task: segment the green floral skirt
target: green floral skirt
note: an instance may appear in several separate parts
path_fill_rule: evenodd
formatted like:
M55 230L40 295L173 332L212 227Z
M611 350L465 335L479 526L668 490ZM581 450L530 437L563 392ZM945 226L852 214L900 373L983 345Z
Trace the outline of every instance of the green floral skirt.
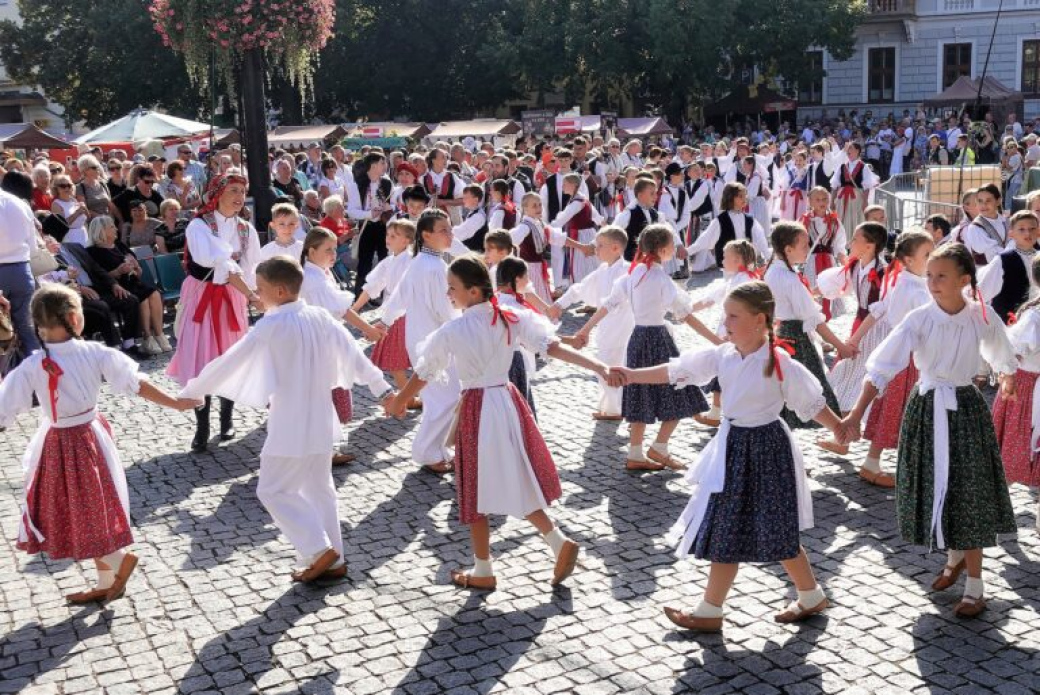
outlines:
M948 412L950 448L950 462L948 484L941 520L944 540L947 548L958 550L990 547L997 545L997 534L1016 534L1016 524L991 415L982 394L973 386L956 388L958 411ZM934 482L934 390L922 396L915 386L907 403L899 439L896 498L898 522L902 539L916 545L932 546L931 528Z
M803 365L815 376L822 386L827 405L840 417L841 413L837 399L827 378L823 363L811 339L804 331L800 320L780 321L776 330L777 337L782 338L790 342L795 350L794 359ZM790 410L785 406L781 413L782 418L791 429L820 427L814 420L802 421Z

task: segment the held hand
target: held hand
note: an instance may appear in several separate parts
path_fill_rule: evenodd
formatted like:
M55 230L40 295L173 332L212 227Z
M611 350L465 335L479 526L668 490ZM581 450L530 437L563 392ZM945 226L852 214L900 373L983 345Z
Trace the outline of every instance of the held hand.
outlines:
M398 393L392 393L383 399L383 405L386 415L392 417L400 419L405 415L407 409L405 404L399 397Z
M593 257L595 254L595 248L594 244L585 244L581 246L582 253L587 257Z
M837 353L841 359L853 359L858 353L858 349L846 343L838 343L835 347Z
M579 331L574 336L561 338L561 341L568 345L576 350L580 350L586 347L589 341L587 335Z
M380 341L385 336L386 332L372 325L369 325L363 329L364 336L371 342L375 343Z
M617 388L625 386L630 383L631 372L628 368L619 366L610 367L609 377L607 380L609 386Z
M840 429L844 435L846 444L857 441L861 438L861 425L859 417L851 413L841 421Z
M687 259L688 253L686 247L682 245L678 245L676 252L676 256L678 260L682 261Z
M1005 375L1000 377L1000 393L1005 400L1015 400L1017 396L1015 381L1013 375Z
M205 401L181 397L176 399L176 402L173 408L179 411L185 411L194 409L200 407L204 404Z
M555 304L552 304L548 309L548 318L554 323L558 323L562 316L563 311L562 308Z

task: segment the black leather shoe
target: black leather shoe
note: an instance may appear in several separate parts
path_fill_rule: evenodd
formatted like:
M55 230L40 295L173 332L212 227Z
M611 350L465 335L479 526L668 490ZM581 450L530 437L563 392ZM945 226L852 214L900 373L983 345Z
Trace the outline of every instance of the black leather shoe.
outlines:
M196 431L191 444L191 451L194 453L202 453L208 451L208 443L210 436L210 407L211 401L209 397L206 397L203 406L195 409L196 423Z
M234 438L235 434L232 418L233 412L234 402L228 399L220 398L220 441L228 441Z

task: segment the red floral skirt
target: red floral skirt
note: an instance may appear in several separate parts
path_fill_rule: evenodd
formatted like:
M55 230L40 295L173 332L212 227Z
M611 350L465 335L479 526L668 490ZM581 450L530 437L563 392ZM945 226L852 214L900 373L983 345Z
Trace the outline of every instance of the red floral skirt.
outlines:
M392 324L385 337L376 343L371 354L371 360L375 366L385 372L401 371L410 369L411 365L405 342L405 317L401 317Z
M919 373L911 359L910 365L896 375L890 382L883 395L876 399L871 407L863 437L874 445L887 449L895 449L898 445L900 431L906 404L919 378Z
M1039 374L1019 369L1015 375L1016 396L1014 400L1006 400L999 393L994 403L992 412L995 431L1000 447L1007 483L1017 482L1035 487L1040 485L1040 467L1030 448L1033 394Z
M336 387L332 392L332 398L338 420L342 424L346 424L350 422L352 418L352 395L350 390Z
M32 554L44 552L52 559L70 558L78 561L101 557L131 545L133 538L128 518L121 504L100 444L90 423L64 428L52 427L45 436L42 456L27 494L27 511L34 525L45 538L41 541L27 528L28 541L16 543L18 548ZM107 421L101 418L102 425L110 431Z
M460 521L466 525L482 520L486 517L478 513L478 437L484 389L471 389L462 391L455 440L455 474ZM520 420L523 444L546 504L550 504L563 494L555 464L526 401L516 388L511 383L506 386Z

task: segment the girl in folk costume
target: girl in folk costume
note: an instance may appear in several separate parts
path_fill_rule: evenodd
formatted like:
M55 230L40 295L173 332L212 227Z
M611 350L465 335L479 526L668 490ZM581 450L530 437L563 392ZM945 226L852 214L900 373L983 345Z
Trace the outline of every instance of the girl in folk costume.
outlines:
M845 230L837 214L830 209L830 193L822 187L815 187L808 193L809 211L799 220L810 236L810 253L804 267L804 274L812 289L817 290L817 279L820 273L835 266L844 266L846 259L847 239ZM821 303L823 313L827 321L844 312L844 302L839 298L833 300L824 298Z
M415 224L411 220L399 219L388 222L387 239L388 257L379 263L369 274L361 294L354 302L352 309L356 314L372 299L387 298L393 294L414 257L412 249L416 234ZM377 342L371 354L371 361L383 371L391 374L399 391L407 381L407 371L412 366L408 354L405 338L406 316L401 316L387 328L381 321L373 325L378 330L387 330L386 335ZM409 404L409 409L418 409L422 403L414 402Z
M624 168L622 175L618 180L618 191L616 197L616 208L615 215L620 213L636 202L635 187L636 180L640 170L634 167L629 166Z
M123 596L128 579L137 564L137 556L123 550L133 542L129 515L127 483L109 425L95 408L103 381L120 394L136 394L159 405L184 410L194 408L194 402L176 400L151 384L130 358L99 343L77 340L85 324L79 295L64 285L49 283L33 295L30 311L42 349L34 352L0 382L0 425L10 427L20 413L31 411L35 397L41 404L40 425L29 444L23 460L25 475L17 547L31 554L43 552L52 560L68 558L78 561L93 559L99 575L95 588L67 595L69 603L80 604L111 601Z
M1040 464L1037 459L1040 438L1040 389L1036 386L1040 373L1040 299L1034 299L1019 307L1016 322L1008 330L1009 339L1020 362L1014 377L1015 398L1009 399L999 392L993 406L993 418L996 436L1001 452L1006 479L1010 483L1019 483L1033 487L1040 487ZM1040 255L1033 258L1030 271L1033 283L1040 283ZM1038 508L1037 527L1040 528L1040 508Z
M687 250L689 257L693 259L693 270L700 271L707 269L713 263L718 267L722 268L723 250L729 241L745 239L750 241L760 255L764 257L769 256L769 246L764 229L753 216L745 212L748 198L747 190L742 183L726 183L720 205L719 216L710 223L707 228ZM708 254L708 265L703 264L704 253Z
M754 155L749 155L739 162L740 170L736 177L736 181L743 184L746 188L748 201L746 210L755 220L763 230L771 227L770 202L771 193L759 169Z
M443 211L434 209L425 211L420 217L416 229L414 256L394 292L384 302L382 309L382 323L391 325L407 314L405 326L405 342L411 365L417 365L420 355L420 344L438 328L458 316L446 294L447 268L442 256L451 246L453 238L449 218ZM446 444L459 394L459 383L452 366L446 369L446 378L429 385L424 394L421 420L412 445L412 458L430 472L443 475L451 471L453 466L450 450Z
M971 253L977 266L986 265L1011 245L1007 219L1001 214L1001 193L999 187L994 184L987 184L978 189L976 196L978 214L970 224L962 231L961 240Z
M421 357L407 386L387 407L388 414L401 416L409 399L431 385L450 378L457 368L464 389L453 430L457 458L456 483L460 522L469 526L474 556L473 569L451 571L452 583L467 589L494 590L497 584L492 565L488 514L500 514L527 519L539 530L556 557L552 585L562 583L574 569L580 548L555 526L545 509L562 494L556 468L525 400L507 378L518 345L592 370L607 379L607 366L560 345L553 337L551 325L528 311L516 312L498 306L485 264L475 257L463 257L452 262L447 279L451 301L463 313L436 330L422 344Z
M701 292L693 309L694 313L714 306L721 306L731 291L737 287L761 278L761 274L757 269L757 252L748 240L729 241L724 248L722 268L724 277L713 282ZM721 411L720 387L717 380L712 380L704 390L712 395L712 405L708 412L694 415L694 421L710 427L718 427L722 416ZM720 338L726 337L724 317L715 331Z
M602 264L580 283L570 286L549 310L548 316L557 322L566 308L578 301L597 309L607 301L615 283L627 273L629 265L622 257L628 241L625 231L614 224L602 228L597 235L595 243L597 257ZM618 311L608 314L601 324L596 343L596 355L602 362L612 365L620 364L624 361L626 343L634 328L634 318L631 311ZM593 420L618 421L622 420L622 388L609 385L606 380L599 379L601 395L596 412L592 414Z
M591 249L599 225L603 222L603 218L580 191L582 183L581 174L569 173L562 177L562 185L564 196L570 201L551 221L549 226L564 232L568 238ZM581 281L598 266L595 258L577 249L571 248L563 251L563 287Z
M733 289L724 302L725 327L728 341L718 346L689 351L663 365L646 369L616 369L627 384L673 384L678 389L714 378L721 382L726 420L686 477L696 490L668 537L677 544L677 554L712 561L704 596L693 612L664 608L667 618L679 627L700 632L716 632L722 629L724 603L742 562L781 562L797 589L797 599L773 618L780 623L796 623L824 610L829 602L817 583L805 551L798 540L801 531L813 526L813 513L802 453L780 413L789 407L805 419L815 419L843 439L846 432L837 416L826 404L821 384L810 371L790 357L775 340L773 333L775 302L767 284L755 281Z
M246 334L248 327L248 303L259 305L259 300L251 288L255 286L254 272L260 256L259 239L253 225L238 216L245 203L247 181L239 174L226 174L215 178L210 184L204 203L186 229L184 259L187 276L182 284L175 333L178 345L166 372L182 387L211 361L223 354ZM210 398L206 397L203 407L196 409L196 431L191 445L193 453L207 451L210 432ZM233 401L220 398L220 439L226 441L233 438Z
M529 311L540 317L544 317L544 309L548 308L543 304L541 309L527 299L529 287L528 271L526 263L515 257L505 257L497 264L495 281L493 285L498 303L512 311ZM534 417L537 421L537 412L530 382L537 368L535 353L517 344L512 364L509 371L509 380L526 400Z
M863 213L867 205L870 193L880 182L873 170L860 158L862 150L858 143L851 142L846 145L844 152L844 160L834 173L831 180L831 185L835 198L835 207L845 229L856 229L864 220Z
M551 234L542 221L542 200L538 193L528 192L524 196L521 204L523 216L518 225L509 231L521 259L527 263L533 291L546 303L552 303L552 294L548 258L550 251Z
M828 269L819 275L818 284L821 295L831 299L853 295L857 303L857 310L847 345L857 351L853 357L840 360L833 367L828 377L839 403L840 412L847 413L855 403L864 377L866 359L886 335L883 331L885 326L874 323L863 331L858 330L870 314L870 306L880 301L885 267L882 257L888 238L887 231L883 225L864 221L855 231L850 246L850 259L844 266Z
M963 243L963 232L973 221L978 215L977 194L979 190L973 188L964 192L961 197L961 203L962 213L960 221L953 227L948 238L952 242Z
M505 229L511 229L516 225L517 217L517 209L511 197L509 183L502 179L495 179L490 185L490 206L488 210L488 230Z
M783 191L781 199L780 214L782 220L801 221L808 209L808 193L813 187L809 175L806 153L798 152L793 157L792 161L785 166L780 178L783 180Z
M586 324L574 336L577 345L585 345L593 328L613 311L632 311L635 319L635 327L627 342L626 367L635 368L659 366L679 354L664 317L670 313L690 326L712 343L719 343L719 338L692 315L693 298L678 288L661 266L675 255L674 233L667 226L654 224L644 230L639 241L639 255L630 267L629 274L616 281L609 297ZM630 428L630 444L626 465L629 470L660 470L666 467L681 471L685 466L669 454L668 442L680 420L709 409L700 388L693 386L677 390L666 386L638 384L624 387L622 395L622 414ZM662 423L655 442L645 455L643 447L646 426L656 422Z
M773 255L765 270L764 279L771 289L776 305L777 336L781 339L781 345L820 381L828 405L834 412L839 412L838 402L827 380L822 360L810 336L814 332L827 342L835 346L840 357L847 358L854 356L854 351L837 337L829 327L814 299L807 280L793 267L806 261L809 249L808 235L804 227L797 223L782 221L774 226L771 236ZM784 420L792 428L815 427L814 422L801 418L794 412L786 409L782 412Z
M934 302L910 312L869 358L861 397L847 419L848 431L857 430L867 407L912 360L920 372L920 382L907 403L899 445L896 494L897 518L903 541L948 550L947 566L931 586L936 591L951 587L965 568L968 574L963 597L953 612L959 617L974 617L984 610L982 570L983 548L996 546L998 534L1015 534L1016 524L992 420L983 396L972 383L981 357L999 373L1004 398L1015 396L1016 359L1003 324L985 305L965 299L966 289L976 290L975 267L969 251L962 244L946 244L933 251L927 267L928 286Z
M350 292L341 290L331 270L336 261L336 239L333 233L322 227L313 227L305 239L300 259L304 275L299 297L310 305L325 309L336 319L344 320L362 332L369 341L377 342L386 335L385 329L376 328L365 321L351 308L354 298ZM332 398L340 424L347 424L352 418L352 397L348 390L337 388L332 391ZM343 465L353 460L354 456L345 451L342 444L340 450L332 455L332 465Z
M894 260L887 270L880 301L870 306L870 314L849 341L855 347L859 347L861 338L875 325L881 327L881 331L886 337L913 310L931 302L924 276L929 256L936 245L926 232L910 231L900 235L896 242ZM885 391L870 408L864 435L871 447L857 475L867 482L885 488L895 488L895 478L881 470L880 461L884 449L895 449L899 441L900 431L906 404L920 376L912 360L910 364L891 381Z

